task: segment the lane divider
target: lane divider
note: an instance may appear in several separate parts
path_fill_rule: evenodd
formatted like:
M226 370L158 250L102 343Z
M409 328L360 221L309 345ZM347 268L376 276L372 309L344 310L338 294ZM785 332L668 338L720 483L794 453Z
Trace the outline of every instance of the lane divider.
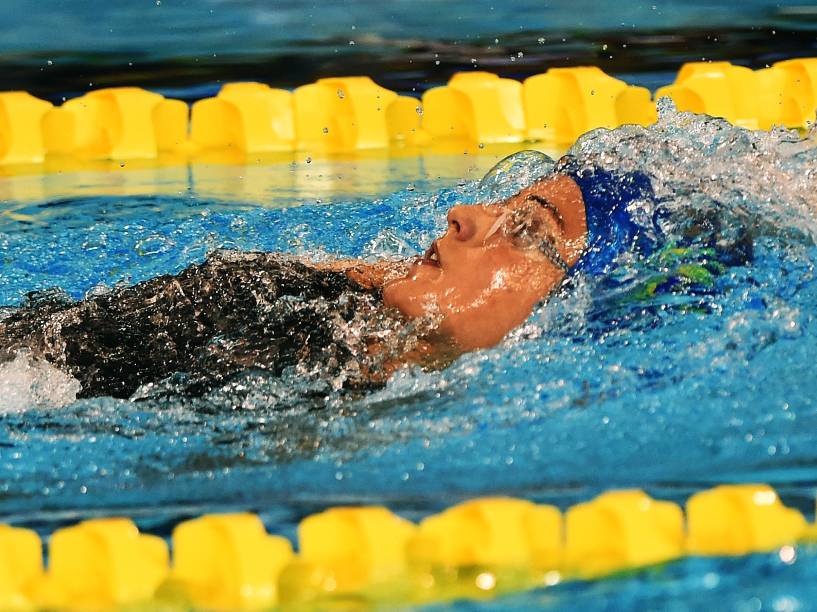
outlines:
M192 160L208 151L235 151L247 155L273 152L340 153L400 146L423 147L432 143L453 139L482 144L534 141L568 145L588 130L631 123L648 125L656 120L656 98L670 96L680 110L715 115L750 129L767 129L774 125L805 129L814 120L817 109L817 57L781 61L757 71L723 62L685 63L672 84L659 88L653 97L648 90L609 76L597 67L554 68L521 82L480 71L456 73L446 85L425 91L421 100L396 94L364 76L328 78L287 91L259 83L227 83L215 97L197 101L191 106L136 87L100 89L69 100L58 107L23 92L0 92L0 165L43 163L48 158L70 158L86 160L156 159L166 153Z
M44 568L41 541L34 531L0 524L0 608L11 610L52 609L111 609L127 605L166 609L256 609L274 607L311 609L351 602L384 605L416 604L484 597L555 585L570 579L593 579L672 561L690 555L741 555L778 550L781 557L794 558L794 544L813 539L817 531L797 510L784 506L773 488L765 485L723 485L692 495L684 509L672 502L655 500L640 490L610 491L565 511L515 498L498 497L469 500L414 524L381 507L336 507L304 518L298 528L297 554L287 538L268 534L258 516L247 513L209 515L179 523L171 534L172 560L165 540L140 532L128 518L93 519L55 531L48 540L48 568Z

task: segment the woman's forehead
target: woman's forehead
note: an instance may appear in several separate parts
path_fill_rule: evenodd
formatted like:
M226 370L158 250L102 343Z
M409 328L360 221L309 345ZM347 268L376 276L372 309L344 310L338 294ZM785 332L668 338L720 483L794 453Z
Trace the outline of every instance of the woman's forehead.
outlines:
M532 196L539 196L548 200L553 195L552 182L545 178L539 180L532 184L525 187L505 200L497 203L504 208L514 208L531 203L536 203Z
M539 182L529 186L499 204L500 210L513 214L518 222L522 218L528 218L532 221L535 219L542 220L549 217L563 230L565 226L565 220L562 213L558 186L552 181L543 180Z

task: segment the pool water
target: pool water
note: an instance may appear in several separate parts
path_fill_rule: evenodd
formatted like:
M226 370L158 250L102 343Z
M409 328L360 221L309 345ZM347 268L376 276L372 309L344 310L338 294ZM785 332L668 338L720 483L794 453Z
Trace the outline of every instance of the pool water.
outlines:
M475 495L515 495L564 507L611 488L640 487L657 497L682 502L695 490L721 482L769 482L787 502L813 518L817 477L817 384L813 375L817 348L815 263L817 259L817 142L793 132L747 132L722 121L681 113L662 103L660 122L651 128L630 127L588 133L570 150L582 163L647 173L658 197L638 212L659 220L662 247L684 244L692 251L649 256L633 249L623 254L613 272L594 277L578 275L497 347L464 355L444 371L401 370L381 389L358 398L326 390L296 376L254 379L249 390L222 389L196 404L178 396L70 401L75 389L51 373L33 372L24 360L0 366L0 518L46 532L90 515L131 515L143 529L166 535L177 521L206 512L237 509L259 512L270 530L292 537L299 518L332 504L383 503L412 520ZM29 291L59 287L74 298L182 269L218 248L278 251L313 257L405 257L421 253L445 227L445 212L456 202L473 202L481 193L474 179L442 186L421 183L373 197L289 206L289 199L228 203L191 194L142 197L92 197L27 204L23 215L0 217L0 308L20 305ZM678 606L784 610L808 607L816 597L817 551L803 546L793 564L772 554L729 560L691 559L595 583L572 583L492 602L451 604L456 609L667 607L667 598L685 596ZM750 234L753 246L750 262L732 261L714 273L651 292L644 288L704 256L688 236L703 220L718 227L720 241Z

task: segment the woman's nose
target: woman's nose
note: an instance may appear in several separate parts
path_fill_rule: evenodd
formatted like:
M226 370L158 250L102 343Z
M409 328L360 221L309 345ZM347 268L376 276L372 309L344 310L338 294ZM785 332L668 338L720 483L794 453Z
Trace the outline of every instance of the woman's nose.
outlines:
M457 205L450 209L447 217L448 221L448 233L455 239L461 241L468 241L475 237L478 225L478 206Z

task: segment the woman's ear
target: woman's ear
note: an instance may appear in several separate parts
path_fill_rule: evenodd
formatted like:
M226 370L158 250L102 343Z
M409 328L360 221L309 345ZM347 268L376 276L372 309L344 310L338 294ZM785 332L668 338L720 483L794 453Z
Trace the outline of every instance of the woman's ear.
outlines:
M557 245L565 261L571 266L575 264L586 247L587 237L587 223L585 206L581 191L576 182L568 176L560 174L556 174L543 178L521 192L521 196L537 195L545 199L557 209L563 222L562 227L563 244Z

